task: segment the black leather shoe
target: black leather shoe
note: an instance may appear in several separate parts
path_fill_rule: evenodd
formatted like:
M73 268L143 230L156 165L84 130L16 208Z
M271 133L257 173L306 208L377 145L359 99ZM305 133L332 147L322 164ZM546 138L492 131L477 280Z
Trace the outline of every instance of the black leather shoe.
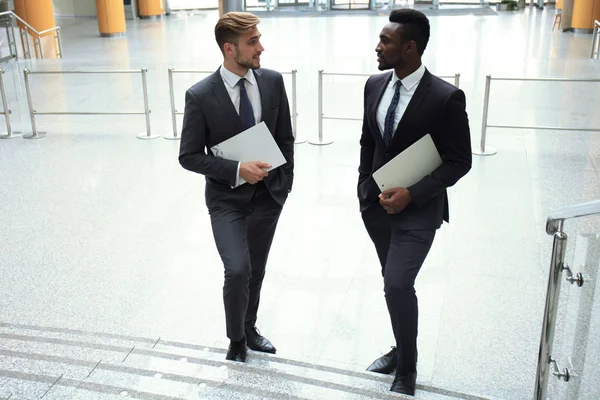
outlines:
M403 394L414 396L415 392L416 380L416 372L408 372L400 375L396 375L391 387L390 391Z
M396 347L392 347L391 351L375 360L367 369L367 371L379 373L384 374L390 374L396 369L397 365L397 354Z
M246 347L246 343L245 339L240 341L231 341L229 347L226 357L227 360L237 361L244 362L246 361L247 352Z
M274 354L276 353L276 349L269 340L261 335L256 327L246 330L247 345L251 350L268 353Z

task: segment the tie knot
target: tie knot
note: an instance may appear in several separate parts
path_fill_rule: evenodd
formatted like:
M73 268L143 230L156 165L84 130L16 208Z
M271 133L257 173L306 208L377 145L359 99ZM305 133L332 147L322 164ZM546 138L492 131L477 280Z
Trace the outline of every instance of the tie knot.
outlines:
M397 80L395 83L395 89L398 90L399 90L402 84L401 80Z
M244 84L246 80L246 78L242 78L238 81L237 85L241 87L244 87Z

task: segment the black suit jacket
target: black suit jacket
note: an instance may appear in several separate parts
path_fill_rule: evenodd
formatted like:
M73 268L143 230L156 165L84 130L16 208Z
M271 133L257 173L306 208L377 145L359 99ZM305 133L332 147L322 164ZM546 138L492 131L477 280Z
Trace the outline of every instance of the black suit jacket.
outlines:
M448 201L446 189L454 184L470 170L472 161L469 124L465 106L465 95L461 90L433 75L427 69L399 123L389 148L385 146L376 118L377 108L383 94L391 79L393 71L372 76L367 81L364 94L364 115L362 133L360 141L361 149L358 188L358 195L361 212L377 202L380 191L371 174L426 134L430 133L442 159L442 164L430 174L408 189L412 197L412 203L401 212L392 216L402 229L437 229L444 221L449 221Z
M252 185L245 184L233 189L237 176L238 162L215 157L210 148L236 135L244 130L239 116L235 109L218 70L186 91L186 103L181 138L179 162L186 169L204 175L206 179L206 203L209 208L220 205L223 201L240 205L249 202L254 192ZM290 111L282 75L278 72L266 69L253 70L260 92L263 120L273 135L287 162L282 166L271 171L264 181L270 193L279 204L283 205L293 184L294 155L294 137L292 131Z

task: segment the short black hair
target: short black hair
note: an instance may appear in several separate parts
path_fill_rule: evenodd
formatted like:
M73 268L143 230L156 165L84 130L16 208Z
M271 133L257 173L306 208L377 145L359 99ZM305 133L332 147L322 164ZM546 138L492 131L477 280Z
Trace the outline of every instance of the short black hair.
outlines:
M400 9L391 11L389 18L389 22L398 23L402 25L402 31L405 40L410 40L415 41L420 55L423 55L430 37L430 26L428 18L422 12L412 9Z

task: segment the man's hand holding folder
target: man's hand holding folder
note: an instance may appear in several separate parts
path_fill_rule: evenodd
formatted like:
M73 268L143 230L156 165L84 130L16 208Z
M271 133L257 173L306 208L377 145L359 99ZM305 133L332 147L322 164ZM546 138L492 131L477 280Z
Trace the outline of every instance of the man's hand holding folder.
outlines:
M268 176L268 171L287 163L281 151L264 121L210 148L215 156L240 162L238 186L247 182L254 185ZM254 160L264 160L262 161L252 161Z
M412 201L412 196L408 189L426 176L430 174L441 165L442 160L432 139L430 134L427 134L400 153L395 157L373 173L373 178L382 192L379 196L380 203L389 214L393 214L398 213L405 209Z
M379 195L380 203L388 214L395 214L400 212L406 208L410 203L412 199L410 192L405 188L394 188L386 190Z
M264 169L270 169L272 165L264 162L258 162L242 162L240 165L240 176L247 182L253 185L264 179L264 178L268 176L268 172Z

